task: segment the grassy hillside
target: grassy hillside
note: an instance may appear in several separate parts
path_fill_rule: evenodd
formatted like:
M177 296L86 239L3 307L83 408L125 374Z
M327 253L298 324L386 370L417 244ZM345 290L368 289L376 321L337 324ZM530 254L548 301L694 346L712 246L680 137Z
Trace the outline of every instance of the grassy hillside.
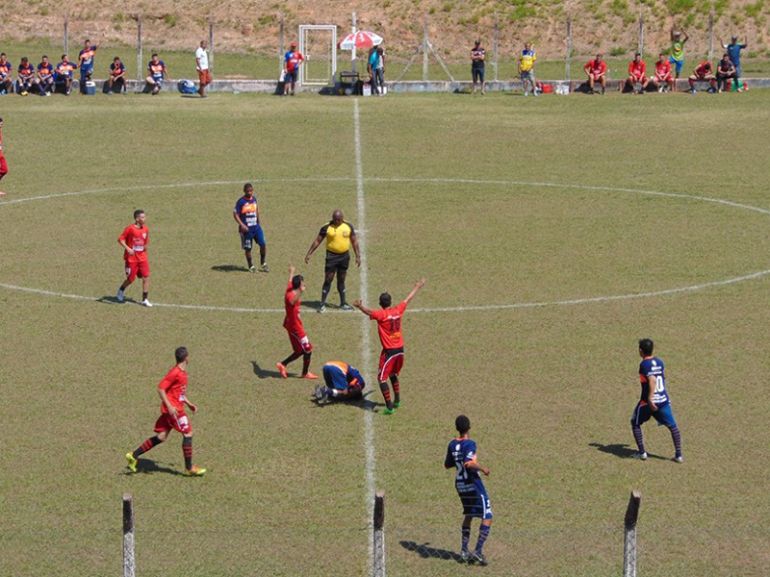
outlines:
M78 45L85 36L107 44L132 44L136 36L136 14L142 14L144 34L147 41L164 49L190 49L207 33L209 19L215 23L218 50L252 53L271 53L277 49L282 18L289 38L295 36L297 25L303 23L336 23L342 31L350 28L351 9L356 9L360 27L375 29L384 36L391 54L409 55L421 41L424 19L427 18L434 47L448 59L464 60L472 37L482 37L491 47L497 21L501 51L510 52L525 40L533 40L544 57L563 54L566 18L572 16L574 23L574 48L579 54L600 50L621 55L636 47L639 14L643 14L647 25L646 40L649 46L667 47L670 26L683 27L691 33L690 50L703 54L707 51L709 11L714 10L716 39L736 33L749 39L751 52L758 56L770 56L770 35L767 24L770 13L770 0L478 0L471 2L447 0L361 0L353 5L329 0L312 2L261 0L158 0L151 2L143 0L108 0L98 3L75 0L63 4L55 0L4 0L4 19L0 26L0 38L17 41L38 38L49 38L61 42L65 13L69 13L70 36Z

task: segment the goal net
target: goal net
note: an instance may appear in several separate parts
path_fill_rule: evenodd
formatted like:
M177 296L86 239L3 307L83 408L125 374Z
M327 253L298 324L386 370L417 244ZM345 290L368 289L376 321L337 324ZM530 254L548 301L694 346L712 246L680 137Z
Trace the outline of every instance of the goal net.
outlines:
M327 85L333 82L337 66L337 27L333 25L299 25L299 50L306 59L300 68L300 85Z

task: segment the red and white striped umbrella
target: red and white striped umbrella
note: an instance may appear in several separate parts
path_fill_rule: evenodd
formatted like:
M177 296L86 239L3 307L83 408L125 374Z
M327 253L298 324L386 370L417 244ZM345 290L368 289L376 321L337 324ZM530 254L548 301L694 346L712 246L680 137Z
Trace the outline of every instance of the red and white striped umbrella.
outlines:
M379 45L383 42L383 38L371 31L360 30L354 33L350 33L338 43L338 47L343 50L366 49Z

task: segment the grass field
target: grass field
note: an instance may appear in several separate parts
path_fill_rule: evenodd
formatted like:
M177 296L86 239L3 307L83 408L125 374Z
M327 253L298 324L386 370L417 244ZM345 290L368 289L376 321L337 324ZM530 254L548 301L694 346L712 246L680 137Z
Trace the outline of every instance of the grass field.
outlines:
M174 96L3 98L5 153L12 171L2 182L0 263L0 398L0 576L102 576L121 572L120 497L132 492L136 506L138 576L366 575L368 554L367 430L373 438L375 487L387 491L386 533L389 576L497 575L607 577L621 573L622 516L631 489L643 492L639 529L640 575L661 577L762 576L770 560L767 434L765 418L770 275L769 92L753 91L743 95L632 97L404 96L359 100L362 180L356 178L354 100L301 95L292 99L214 94L205 101ZM314 313L322 277L322 254L302 265L305 250L335 207L360 228L366 249L367 293L353 269L347 292L373 305L382 289L403 297L422 274L429 279L406 318L407 361L402 375L404 404L393 417L383 417L379 391L368 396L376 405L315 407L307 382L275 379L274 364L289 352L280 310L289 262L300 266L308 282L303 319L314 346L313 367L341 358L362 369L372 386L379 351L373 326L367 352L360 313ZM462 411L472 419L495 515L484 569L456 564L461 509L443 459L455 416ZM125 475L123 455L149 436L159 408L155 389L180 343L191 349L189 397L201 407L194 417L196 462L210 469L203 479L184 478L179 435L144 456L140 475ZM686 463L675 464L667 430L645 426L650 461L629 459L634 444L628 421L638 396L636 341L650 335L667 365L673 408L683 434ZM136 207L146 210L151 233L152 299L158 305L242 308L241 312L110 303L123 273L117 237ZM247 274L230 210L245 180L255 181L268 241L270 274Z

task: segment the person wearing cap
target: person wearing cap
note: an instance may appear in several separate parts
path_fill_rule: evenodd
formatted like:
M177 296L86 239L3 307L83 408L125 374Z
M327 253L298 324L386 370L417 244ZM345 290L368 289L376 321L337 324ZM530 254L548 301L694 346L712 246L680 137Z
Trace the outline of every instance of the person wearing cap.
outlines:
M290 42L290 49L285 53L284 60L284 95L294 95L295 91L295 86L301 63L304 61L304 56L297 49L297 42Z
M740 79L742 75L741 59L741 50L742 50L747 48L747 44L738 44L738 36L731 36L731 43L726 45L720 41L722 45L723 49L725 49L731 61L735 68L735 82L738 87L738 92L742 91L740 83Z
M675 80L673 86L675 92L676 90L676 82L679 78L684 65L684 46L689 38L688 34L684 30L678 31L672 28L670 34L670 38L672 43L671 47L669 60L674 68L674 72Z
M485 94L485 50L481 45L481 40L475 40L474 46L471 50L471 54L472 68L471 67L473 86L473 93L475 94L477 89L477 85L480 85L481 95Z
M199 86L198 93L202 98L206 98L206 87L212 82L212 78L209 65L209 58L207 50L207 40L201 40L200 44L195 53L196 65L196 69L198 73L199 81Z

